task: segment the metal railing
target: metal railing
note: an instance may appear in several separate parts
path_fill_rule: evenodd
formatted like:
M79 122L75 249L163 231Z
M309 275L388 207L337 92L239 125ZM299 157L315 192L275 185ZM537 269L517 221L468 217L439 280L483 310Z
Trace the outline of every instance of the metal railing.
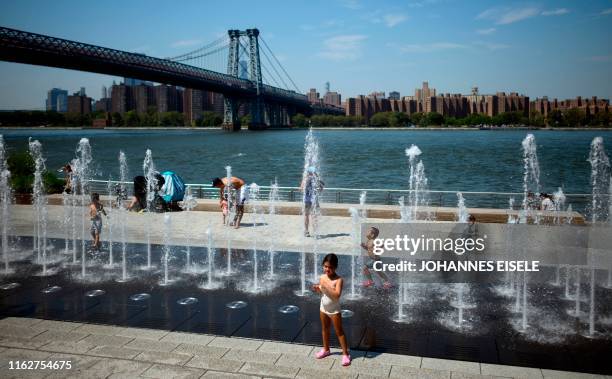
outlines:
M449 207L456 207L458 202L457 193L461 192L465 200L466 208L482 208L509 209L509 199L514 198L514 209L520 209L524 194L515 192L436 191L431 189L425 193L427 199L430 206ZM325 188L320 199L323 203L359 204L361 192L366 192L366 204L397 205L402 195L406 200L411 192L407 190L373 189L348 188ZM587 212L592 201L592 194L566 194L565 206L571 205L573 210L582 213ZM189 183L185 185L190 187L193 196L202 199L219 199L219 190L209 184ZM302 193L298 187L278 187L279 200L287 202L302 202ZM90 191L108 195L108 181L96 180L90 180ZM272 186L260 186L259 198L268 200ZM133 182L124 182L129 195L133 194ZM121 182L111 181L112 188Z

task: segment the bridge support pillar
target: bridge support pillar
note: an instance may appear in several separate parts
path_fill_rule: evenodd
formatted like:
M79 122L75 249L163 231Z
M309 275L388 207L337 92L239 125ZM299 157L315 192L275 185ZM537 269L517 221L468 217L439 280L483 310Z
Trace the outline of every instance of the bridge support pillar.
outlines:
M224 120L222 126L223 129L229 131L239 131L241 128L240 121L238 117L238 109L239 105L237 99L226 96L224 100Z

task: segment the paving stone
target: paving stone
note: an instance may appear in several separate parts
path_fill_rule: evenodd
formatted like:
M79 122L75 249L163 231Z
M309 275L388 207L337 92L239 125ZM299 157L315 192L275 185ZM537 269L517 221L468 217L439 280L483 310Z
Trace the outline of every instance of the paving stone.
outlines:
M83 354L87 352L95 347L95 345L85 342L61 341L53 341L39 348L41 350L46 351L68 353Z
M163 336L160 341L174 342L175 343L183 344L206 345L215 338L215 336L209 335L190 333L170 332Z
M91 368L87 369L80 369L76 368L68 371L54 372L45 379L81 379L85 378L90 379L103 379L107 378L108 374Z
M421 365L421 368L461 372L481 375L480 363L476 362L471 362L455 360L451 360L434 358L423 357Z
M205 357L214 358L220 358L229 350L228 348L207 346L192 344L180 344L171 352L178 353L183 353L197 355Z
M239 338L216 337L207 345L210 346L223 347L232 349L249 350L257 350L263 343L264 341Z
M313 346L285 343L275 342L271 342L265 341L258 349L258 351L272 353L285 353L295 355L301 355L307 357L309 356L313 349Z
M16 317L7 317L5 318L0 320L0 327L6 325L10 325L22 327L31 327L37 324L39 324L44 320L34 318Z
M255 379L255 378L259 379L259 377L258 376L254 376L243 374L228 373L212 371L208 371L200 378L213 379Z
M3 324L5 325L0 325L0 336L10 337L27 338L32 338L46 331L45 329L39 329L34 326L30 327L19 326L15 325L7 324Z
M170 352L175 349L178 345L178 343L170 342L164 342L155 340L143 339L136 338L124 346L127 348L130 348L151 351Z
M132 359L142 352L142 350L131 349L127 348L120 347L104 346L98 346L88 352L88 354L93 355L99 356L119 358L128 359Z
M358 373L352 372L338 372L334 371L333 373L329 370L321 370L309 368L305 368L301 367L295 379L329 378L340 379L353 379L357 378Z
M167 331L150 329L134 328L119 328L115 333L115 335L135 338L144 339L155 340L159 340L169 333Z
M279 366L296 367L310 368L318 370L329 370L334 363L334 359L316 359L309 356L305 357L301 355L287 354L282 354L275 364Z
M428 369L422 368L418 368L403 366L392 366L390 376L391 378L412 379L450 379L451 371Z
M361 373L359 373L357 379L384 379L388 378L388 376L384 376L384 377L377 376Z
M275 353L268 353L256 351L235 349L230 349L221 359L226 359L238 361L249 362L262 363L273 364L277 361L281 354Z
M58 360L69 361L71 364L71 369L64 369L59 371L67 371L82 370L86 370L90 368L97 363L104 360L105 358L83 355L60 353L53 353L47 360Z
M335 360L331 370L334 374L338 372L352 372L356 374L364 374L376 376L381 377L388 377L390 373L392 365L386 365L375 363L366 362L362 360L352 361L350 366L342 366L341 361L339 360Z
M132 378L137 377L150 367L153 366L149 363L127 360L115 359L104 359L91 367L91 370L97 370L100 374L104 374L108 376L112 374L126 374L131 375Z
M145 351L134 358L135 360L152 362L155 363L173 365L183 365L194 356L190 354L183 354L163 352L153 351Z
M366 356L366 351L358 350L351 350L349 353L353 363L360 360L364 360L365 354ZM331 355L323 359L330 360L342 360L342 353L341 349L337 348L330 348ZM322 349L319 347L315 347L309 355L314 359L316 359L316 354Z
M105 325L87 324L83 324L83 325L73 330L76 332L89 334L102 335L116 335L115 333L119 332L121 328L113 326Z
M0 370L0 372L2 379L30 379L30 378L34 379L45 378L49 376L51 372L50 370L36 369L38 370L9 370L6 368Z
M460 372L451 372L451 379L512 379L510 378L498 376L472 374Z
M59 331L48 330L32 338L32 340L49 342L52 341L59 341L76 342L85 338L88 335L84 333Z
M227 359L212 358L200 356L194 356L191 360L186 363L185 366L205 369L209 370L213 370L229 372L237 372L242 366L245 362Z
M501 365L481 363L481 373L484 375L497 375L505 377L519 378L528 379L542 379L543 377L542 371L538 368L534 368L514 366Z
M205 371L197 369L155 364L144 372L141 376L147 378L172 379L195 379L199 378L203 375Z
M16 349L12 348L6 350L2 352L2 355L0 355L0 367L8 366L9 361L13 361L20 360L20 361L27 360L46 360L52 353L39 351L20 349ZM28 371L26 370L19 370L22 371Z
M47 343L46 341L35 341L31 339L21 338L18 337L0 336L0 346L3 346L7 348L16 348L33 349L37 349Z
M294 378L300 368L295 367L277 366L272 364L254 363L250 362L246 362L239 371L243 373L259 375L264 376L285 377L290 378Z
M551 378L558 379L595 379L606 378L605 376L601 375L586 373L571 372L567 371L562 371L542 369L542 373L545 379Z
M134 339L130 337L117 336L111 335L90 335L81 341L90 343L96 346L115 346L119 347L123 346Z
M39 323L35 324L36 328L43 328L48 330L57 331L62 331L67 332L72 331L77 328L85 324L80 323L50 320L43 320Z
M385 353L367 352L367 353L364 359L366 362L370 362L382 364L387 364L401 366L413 367L420 368L421 366L422 357L406 355Z

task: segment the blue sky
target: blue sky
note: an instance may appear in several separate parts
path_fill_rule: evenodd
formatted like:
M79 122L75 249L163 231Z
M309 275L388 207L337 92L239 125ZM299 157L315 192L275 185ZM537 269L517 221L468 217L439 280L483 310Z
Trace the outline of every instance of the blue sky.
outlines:
M322 93L326 80L345 97L377 91L398 91L403 95L411 95L424 80L441 92L468 93L475 84L483 94L499 91L518 91L533 98L544 96L565 98L582 95L612 98L612 0L509 2L496 1L438 0L370 1L363 0L255 1L95 1L3 1L0 5L0 25L159 57L172 56L192 50L223 35L228 29L257 27L303 93L315 86ZM115 77L34 66L0 62L0 109L43 107L47 89L58 87L74 92L84 85L89 96L99 99L102 85L110 85Z

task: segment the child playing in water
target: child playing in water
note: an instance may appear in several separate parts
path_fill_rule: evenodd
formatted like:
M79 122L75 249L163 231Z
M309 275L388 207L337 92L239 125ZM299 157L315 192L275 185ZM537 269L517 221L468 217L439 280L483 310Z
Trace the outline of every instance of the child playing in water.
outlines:
M374 264L376 261L380 261L380 256L373 254L374 245L374 241L379 234L379 230L375 227L369 227L367 235L366 233L367 242L361 244L362 248L366 250L367 256L362 256L363 266L363 272L367 279L363 284L364 287L369 287L374 284L370 270L374 270ZM380 271L375 271L379 277L383 280L383 289L390 289L392 285L387 276L384 272Z
M100 236L102 228L102 219L100 213L107 215L100 201L100 197L98 193L92 193L89 214L90 212L90 219L92 223L90 231L93 239L92 249L97 251L100 247Z
M223 199L221 203L221 207L223 216L223 225L227 224L226 223L226 218L229 213L228 204L228 197L226 193L224 196L223 194Z
M324 258L322 263L324 274L320 276L320 282L312 287L313 291L317 292L322 294L320 306L320 318L322 326L323 349L316 354L316 359L321 359L330 355L329 339L330 335L330 324L333 323L335 331L340 343L342 350L342 365L347 366L351 364L351 358L348 351L346 337L343 330L340 305L339 301L342 291L343 281L341 277L337 275L336 271L338 264L338 257L334 254L327 254Z

